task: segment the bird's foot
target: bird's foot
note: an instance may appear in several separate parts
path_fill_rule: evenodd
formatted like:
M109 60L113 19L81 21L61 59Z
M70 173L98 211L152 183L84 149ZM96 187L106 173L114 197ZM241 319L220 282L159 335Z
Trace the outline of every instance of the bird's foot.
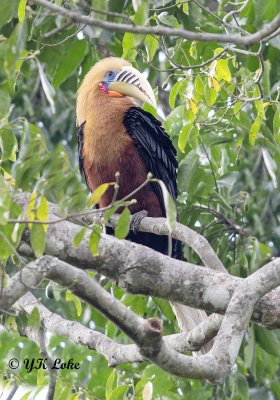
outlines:
M145 210L143 210L136 213L131 216L130 227L132 229L133 233L136 233L139 229L140 224L143 218L147 217L148 216L148 212Z
M98 214L101 221L104 217L105 213L105 211L104 210L100 210L99 212L98 210Z

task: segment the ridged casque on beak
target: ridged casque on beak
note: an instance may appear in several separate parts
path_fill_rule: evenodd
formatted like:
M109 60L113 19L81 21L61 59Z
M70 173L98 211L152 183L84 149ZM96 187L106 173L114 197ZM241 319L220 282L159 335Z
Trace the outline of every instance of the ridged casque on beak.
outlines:
M120 72L116 76L113 82L109 83L109 91L111 90L122 94L128 96L132 97L144 102L148 103L156 109L156 100L151 86L149 83L138 70L131 66L126 66L121 68Z

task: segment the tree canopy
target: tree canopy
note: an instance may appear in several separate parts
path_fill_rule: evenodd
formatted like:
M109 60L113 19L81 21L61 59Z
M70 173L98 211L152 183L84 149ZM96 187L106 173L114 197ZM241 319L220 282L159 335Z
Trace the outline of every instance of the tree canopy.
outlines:
M137 273L129 286L128 270L117 269L120 262L127 263L118 244L128 234L130 213L126 207L117 222L110 219L118 207L113 205L105 214L105 222L114 224L117 241L102 238L102 228L85 210L92 210L109 185L102 186L90 195L78 171L77 152L77 131L75 118L76 92L84 76L95 62L107 56L124 57L148 77L158 100L157 111L145 103L144 108L161 120L178 152L178 206L179 222L206 238L210 246L196 250L193 237L185 238L184 255L190 264L201 265L215 253L211 268L230 274L223 283L232 296L240 281L235 277L247 278L280 254L280 103L280 4L278 0L211 1L201 0L173 1L105 0L0 0L0 250L1 286L0 373L5 390L20 392L23 399L42 398L52 382L55 387L54 399L235 399L280 399L280 337L279 332L280 294L271 292L255 311L242 343L237 360L230 373L222 383L183 378L164 371L158 365L147 360L147 353L136 354L132 347L134 362L110 362L104 336L123 345L132 344L133 327L128 337L111 315L107 313L77 287L54 275L40 263L41 255L56 256L63 264L53 260L57 274L69 265L69 271L93 286L92 293L102 288L119 301L114 307L126 306L131 318L160 318L165 338L179 331L169 301L175 294L162 292L151 286L141 289L141 277ZM59 369L56 374L42 368L29 371L23 360L43 358L80 362L79 369ZM224 313L230 298L217 306L208 304L193 282L194 299L190 294L182 294L181 302L212 312ZM20 274L25 286L31 287L29 294L18 286L13 288L24 291L11 301L2 296L11 279ZM113 257L106 259L110 246L115 251L116 269L124 274L123 282L112 269ZM174 225L173 204L166 202L169 227ZM88 270L84 278L70 268L70 264ZM218 283L216 272L209 270L209 281ZM9 360L19 359L18 368L10 367ZM127 243L127 253L140 251L135 247ZM156 268L164 268L164 258L159 258ZM174 231L179 236L192 234L187 231ZM36 278L36 264L43 274ZM29 264L32 275L23 274ZM154 221L158 231L164 226ZM217 297L223 298L217 285ZM203 286L202 273L197 278ZM275 272L275 286L280 284ZM94 333L93 343L87 338ZM148 252L151 261L155 255ZM85 242L90 252L86 254Z

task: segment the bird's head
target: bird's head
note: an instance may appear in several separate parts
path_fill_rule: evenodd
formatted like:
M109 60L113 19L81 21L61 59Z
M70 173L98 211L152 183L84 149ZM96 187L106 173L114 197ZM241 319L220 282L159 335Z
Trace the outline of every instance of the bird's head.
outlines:
M141 73L136 69L126 60L115 57L109 57L97 62L91 69L85 77L83 82L78 92L78 106L80 101L82 101L82 97L88 97L100 93L105 96L118 98L128 96L141 101L146 102L156 108L156 100L151 86Z

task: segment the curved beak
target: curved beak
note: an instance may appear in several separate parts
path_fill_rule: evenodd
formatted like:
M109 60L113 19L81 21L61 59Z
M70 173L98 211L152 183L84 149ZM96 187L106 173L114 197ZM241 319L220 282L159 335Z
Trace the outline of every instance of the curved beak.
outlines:
M113 82L109 83L109 95L111 90L112 91L135 98L141 101L146 102L156 108L156 100L151 86L149 83L138 70L133 67L129 66L124 66L116 76Z

